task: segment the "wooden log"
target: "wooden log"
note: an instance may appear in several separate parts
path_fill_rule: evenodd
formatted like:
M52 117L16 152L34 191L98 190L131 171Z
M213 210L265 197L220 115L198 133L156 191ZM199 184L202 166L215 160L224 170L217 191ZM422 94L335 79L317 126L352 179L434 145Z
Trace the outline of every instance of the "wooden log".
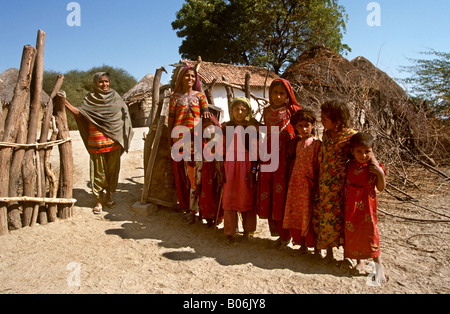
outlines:
M50 167L50 156L52 147L45 150L45 161L44 159L45 174L48 179L49 183L49 198L56 198L58 189L56 177ZM48 208L48 212L47 213L49 222L54 222L57 218L57 204L47 204ZM57 138L58 131L56 127L56 122L53 116L53 130L52 135L50 141L55 141Z
M215 106L214 98L213 95L213 91L214 87L217 82L217 78L214 78L214 79L210 85L206 88L204 92L207 98L208 103L214 106Z
M27 144L32 144L37 142L38 124L41 107L41 98L43 87L44 65L44 51L46 33L40 30L38 32L36 47L37 50L30 93L31 93L30 116L29 115L28 129ZM23 196L43 196L42 191L37 189L37 185L41 183L36 181L37 175L37 170L39 166L34 159L35 153L35 149L26 149L22 171L23 183ZM24 211L24 226L31 225L35 223L29 214L35 211L36 204L25 204ZM39 222L42 224L46 224L46 216L45 218ZM38 177L41 177L41 173L39 173Z
M228 111L230 114L230 116L232 111L231 109L231 105L234 98L234 94L232 86L229 84L227 78L224 76L222 76L222 80L225 84L225 88L227 93L228 107Z
M165 100L165 92L169 87L167 84L159 89L160 96L162 93L163 97L159 97L160 101L157 105L157 109L155 118L151 126L150 127L149 134L145 137L144 150L144 173L146 170L146 168L150 154L153 144L156 132L157 126L162 109L163 103Z
M159 93L160 88L159 87L161 79L162 73L163 72L167 73L166 69L163 67L156 69L155 75L153 80L152 95L152 104L149 122L149 125L152 125L156 116L157 106L159 103L160 91Z
M11 197L18 196L18 190L21 168L22 170L23 161L25 154L25 147L19 147L14 150L14 153L11 165L9 179L9 191L8 195ZM20 213L20 208L18 203L11 203L8 209L8 220L9 230L16 230L22 228L22 223ZM28 113L26 108L21 115L19 128L17 137L15 142L18 144L25 144L27 137L27 131Z
M60 198L72 198L73 192L73 162L72 143L69 141L59 146L60 160L60 176L58 196ZM60 91L54 99L55 108L54 109L54 113L57 129L58 127L58 139L66 139L70 138L70 133L68 127L65 106L65 93ZM59 218L64 219L70 218L72 215L72 206L65 204L59 204L58 208L59 210Z
M42 203L63 204L73 204L77 202L77 200L75 199L52 198L48 198L32 197L20 196L22 197L0 197L0 202L8 203L15 202L27 202Z
M9 107L8 115L6 119L4 132L2 140L4 142L11 142L16 137L18 129L18 123L20 115L27 101L30 87L32 74L36 52L35 48L29 45L25 45L23 50L22 59L20 68L18 81L14 91L14 95ZM12 148L8 147L2 147L0 150L0 196L8 196L9 177L10 165L12 153ZM4 204L0 204L0 235L8 234L7 215L7 208Z
M158 149L162 134L166 118L166 113L168 108L168 103L163 103L162 108L162 113L159 117L153 145L148 162L145 170L144 185L141 197L141 204L145 204L147 202L147 198L149 193L149 188L151 184L152 177Z
M41 126L41 132L39 140L39 143L47 143L49 134L50 127L52 119L54 119L53 114L53 100L57 93L59 92L64 81L64 75L59 75L52 90L49 101L47 103L44 114ZM41 196L45 196L46 192L45 187L46 189L46 179L49 175L47 173L45 169L45 163L46 157L48 161L47 155L50 155L52 149L53 149L52 145L44 150L43 149L39 150L39 157L41 162L38 170L41 175ZM57 217L57 206L51 204L48 208L48 214L47 214L49 222L54 222ZM55 131L56 127L55 123L52 124L54 125L52 135ZM49 196L51 197L56 197L56 193ZM56 139L56 136L51 138L51 140ZM51 180L54 178L50 176Z
M245 79L245 97L250 100L251 95L250 84L251 74L248 72L246 72Z

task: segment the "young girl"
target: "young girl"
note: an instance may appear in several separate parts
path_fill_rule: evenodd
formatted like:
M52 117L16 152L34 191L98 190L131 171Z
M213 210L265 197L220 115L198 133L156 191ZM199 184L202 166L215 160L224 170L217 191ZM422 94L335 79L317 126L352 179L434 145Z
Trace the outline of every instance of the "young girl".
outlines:
M355 273L363 273L365 269L363 259L372 258L377 264L375 268L375 278L378 283L386 282L386 278L381 263L380 252L379 235L377 225L377 199L375 190L375 186L380 192L384 190L386 184L384 167L377 161L373 153L373 137L367 133L358 133L350 139L351 149L354 159L348 163L347 174L346 195L345 212L345 235L344 254L345 258L358 260L355 269Z
M288 185L288 168L286 159L288 143L294 136L294 128L290 123L290 119L295 112L300 109L295 97L291 84L287 80L281 79L276 79L272 83L269 89L269 96L270 106L266 107L263 112L264 122L268 130L267 138L266 139L268 144L267 148L270 152L275 149L278 154L279 166L275 172L260 172L258 182L259 182L258 193L258 205L257 212L260 218L264 219L268 219L269 227L272 236L278 236L277 245L282 248L287 246L291 240L289 230L283 228L283 224L286 196ZM279 136L279 147L270 147L271 140L271 136ZM279 131L275 134L271 134L271 126L277 126Z
M168 132L168 138L171 139L170 146L178 141L181 138L176 138L172 139L171 133L173 128L179 126L185 126L193 133L195 119L206 118L210 118L206 97L201 90L201 85L198 74L193 67L184 67L181 71L178 77L174 91L170 99L169 109ZM185 161L182 160L178 162L174 161L174 172L175 182L177 189L177 194L179 205L181 210L189 210L190 206L190 193L189 188L188 175L185 170Z
M344 229L344 192L346 172L346 166L351 156L349 140L357 132L349 128L351 121L351 117L349 109L345 102L338 100L334 100L323 103L321 107L321 120L324 127L324 131L321 149L319 153L319 178L317 199L313 213L313 224L317 242L316 246L318 250L327 249L326 262L333 261L333 248L343 245Z
M226 158L224 162L225 182L223 188L223 199L222 204L224 212L224 233L227 237L230 244L238 226L238 212L240 212L243 220L244 238L247 239L253 234L256 229L257 218L255 209L256 205L256 186L251 179L252 174L256 169L257 161L250 161L250 149L257 150L257 139L245 140L244 129L250 125L252 114L250 102L247 98L239 97L232 102L231 109L231 121L225 124L223 134L227 134L226 127L230 126L234 127L234 140L224 140ZM237 157L241 151L245 154L245 161ZM228 141L231 147L226 147Z
M322 142L313 136L313 130L316 120L312 111L308 110L298 110L291 119L291 123L294 127L296 131L297 137L301 137L299 141L290 140L296 144L297 142L294 162L290 176L289 184L286 201L285 215L282 228L289 229L294 244L301 245L300 254L306 253L308 247L315 247L315 238L311 222L313 207L313 198L317 183L319 167L318 160L318 156Z

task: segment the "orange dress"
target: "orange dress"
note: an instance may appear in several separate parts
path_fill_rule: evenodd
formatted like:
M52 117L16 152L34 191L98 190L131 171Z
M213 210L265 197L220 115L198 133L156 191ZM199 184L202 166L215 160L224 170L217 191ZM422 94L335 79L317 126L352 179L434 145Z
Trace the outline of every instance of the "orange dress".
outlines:
M321 141L314 137L298 141L295 160L290 179L287 195L285 213L283 224L283 228L289 229L293 238L294 242L298 242L303 238L307 237L311 240L312 231L311 221L313 206L315 187L317 183L317 177L319 168L318 159L318 155L321 145ZM308 241L310 246L314 246L313 241Z

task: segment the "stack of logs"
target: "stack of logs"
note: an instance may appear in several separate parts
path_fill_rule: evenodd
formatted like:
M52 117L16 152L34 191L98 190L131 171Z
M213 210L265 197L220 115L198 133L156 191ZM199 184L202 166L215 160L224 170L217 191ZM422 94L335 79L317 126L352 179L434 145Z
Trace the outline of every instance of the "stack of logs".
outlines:
M24 46L19 75L13 98L9 106L4 125L4 129L0 129L0 235L6 234L11 230L15 230L23 227L54 222L57 218L66 219L72 216L72 209L76 200L72 199L73 181L73 163L72 148L65 110L65 98L59 91L65 77L59 76L46 107L42 108L41 103L44 69L44 53L45 33L39 29L38 34L36 48L30 45ZM60 168L59 185L49 166L49 156L53 146L59 146ZM43 116L42 123L39 119Z

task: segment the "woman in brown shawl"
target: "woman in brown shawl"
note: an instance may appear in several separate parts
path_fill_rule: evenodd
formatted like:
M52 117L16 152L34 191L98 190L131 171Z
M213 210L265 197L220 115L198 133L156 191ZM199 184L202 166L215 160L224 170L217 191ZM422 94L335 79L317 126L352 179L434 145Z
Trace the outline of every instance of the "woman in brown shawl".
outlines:
M124 151L128 151L133 134L128 108L120 96L115 90L110 88L110 78L108 73L104 72L99 72L94 75L93 84L94 91L87 94L79 108L73 106L66 100L66 106L70 112L74 115L83 141L90 155L90 176L92 191L98 202L92 211L96 214L102 213L102 202L111 208L117 205L112 197L117 187L120 169L120 158Z

